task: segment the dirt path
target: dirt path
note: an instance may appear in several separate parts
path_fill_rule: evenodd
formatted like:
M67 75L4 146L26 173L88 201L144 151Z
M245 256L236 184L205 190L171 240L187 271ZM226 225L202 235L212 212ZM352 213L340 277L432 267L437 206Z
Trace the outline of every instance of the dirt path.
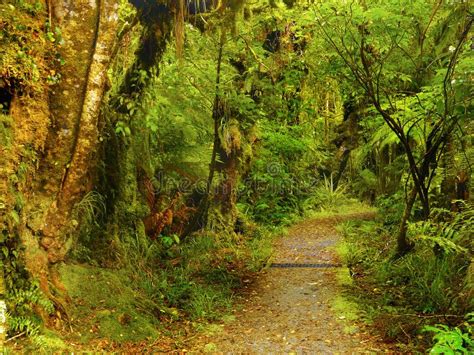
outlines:
M235 320L223 326L223 331L201 340L195 346L194 351L249 353L343 353L378 352L387 350L387 345L374 343L377 337L362 325L349 321L335 311L333 306L335 297L340 296L341 288L336 279L336 274L340 268L336 267L324 268L293 267L289 268L271 268L261 274L253 284L248 287L248 292L235 316ZM339 238L334 226L342 219L326 218L306 221L297 225L290 230L289 235L277 241L273 263L336 264L340 263L333 249ZM369 218L367 214L350 215L343 218Z

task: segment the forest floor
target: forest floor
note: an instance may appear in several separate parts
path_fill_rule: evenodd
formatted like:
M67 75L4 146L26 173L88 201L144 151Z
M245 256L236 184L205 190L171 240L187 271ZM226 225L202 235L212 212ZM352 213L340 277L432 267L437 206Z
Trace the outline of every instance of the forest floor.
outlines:
M291 228L288 234L276 241L273 264L300 264L295 267L271 267L260 273L256 279L248 282L242 300L235 306L233 319L220 325L206 335L195 338L193 342L187 344L190 351L195 352L275 353L340 353L379 352L390 351L390 345L382 342L369 326L359 321L356 306L344 296L344 279L349 279L348 268L342 267L336 250L340 237L336 229L337 224L345 220L373 218L373 213L358 213L336 217L323 217L304 221ZM301 264L318 264L311 267L301 267Z
M231 312L213 323L182 321L171 322L165 327L153 324L149 318L135 309L137 305L133 301L137 296L133 289L124 285L121 279L128 280L118 271L100 269L85 265L73 264L63 268L63 279L70 283L69 288L76 304L75 318L71 323L71 328L62 334L52 335L47 346L63 351L140 353L149 352L289 353L335 353L394 352L393 345L382 342L374 327L361 322L360 311L350 292L351 279L348 269L341 264L338 249L344 247L336 227L344 221L356 219L373 219L374 212L361 212L313 218L303 221L290 228L288 234L275 240L273 256L269 263L286 267L269 267L243 281L243 290L239 289ZM26 350L21 342L11 346L13 352ZM133 321L122 323L122 315L128 315Z

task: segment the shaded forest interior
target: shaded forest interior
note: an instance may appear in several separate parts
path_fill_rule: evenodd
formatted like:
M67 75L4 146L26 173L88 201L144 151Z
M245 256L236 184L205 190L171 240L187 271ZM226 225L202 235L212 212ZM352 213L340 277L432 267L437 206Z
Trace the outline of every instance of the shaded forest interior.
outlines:
M343 238L337 249L352 280L346 291L362 310L359 321L373 325L374 333L399 351L474 352L474 266L473 257L474 205L470 192L474 160L474 11L469 1L414 0L407 3L398 1L232 0L0 0L0 236L2 268L0 275L0 344L8 350L85 351L157 350L168 341L169 350L178 350L186 345L186 338L228 315L244 285L272 263L272 244L295 222L310 218L376 210L374 219L347 221L338 227Z

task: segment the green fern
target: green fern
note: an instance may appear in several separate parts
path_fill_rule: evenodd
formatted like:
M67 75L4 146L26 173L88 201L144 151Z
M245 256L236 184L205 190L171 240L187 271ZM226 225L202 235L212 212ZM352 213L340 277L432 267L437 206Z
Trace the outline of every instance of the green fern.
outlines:
M474 227L474 206L463 201L457 201L463 205L463 210L459 213L455 213L441 208L433 209L430 220L413 223L409 224L410 235L415 239L422 242L430 244L432 246L436 245L444 250L445 253L468 253L469 247L469 243Z
M7 324L10 336L21 335L26 335L36 346L41 346L40 338L41 336L40 332L42 324L41 319L38 318L34 309L38 307L48 314L54 313L54 304L42 294L37 283L33 283L27 288L12 288L7 295L7 302L9 311L7 314Z

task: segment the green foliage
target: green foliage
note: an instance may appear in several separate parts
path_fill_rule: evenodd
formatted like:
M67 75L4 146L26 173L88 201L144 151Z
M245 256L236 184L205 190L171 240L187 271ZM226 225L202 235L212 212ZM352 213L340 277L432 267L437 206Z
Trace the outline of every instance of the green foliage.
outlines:
M92 224L97 223L96 220L106 213L106 207L105 203L104 198L99 192L95 191L90 191L75 205L73 213L74 218L86 224Z
M314 196L312 196L312 201L322 210L329 210L336 211L347 201L346 188L342 185L335 186L332 174L329 178L324 175L324 183L320 184L314 193Z
M118 37L123 36L126 32L130 30L130 26L134 21L134 19L137 14L135 7L127 0L119 0L119 6L118 11L120 26L118 33Z
M320 143L312 134L307 134L311 127L308 123L297 126L282 126L277 122L263 122L261 127L263 144L253 153L258 156L252 163L250 170L240 187L240 204L241 210L259 222L274 224L289 224L295 216L303 215L309 205L308 201L314 194L317 186L315 166L324 161L327 157L321 148Z
M379 210L379 214L385 226L398 227L404 208L405 203L404 199L405 197L403 191L398 191L392 195L386 196L381 196L377 199L376 204Z
M12 121L7 115L4 115L0 113L0 138L4 145L3 149L6 153L10 148L12 139L11 125ZM0 196L0 209L4 209L7 205L7 196Z
M434 333L433 340L434 345L430 350L430 354L468 354L474 352L474 345L473 336L474 338L473 313L467 315L467 320L464 324L464 329L457 327L450 327L442 324L438 324L435 326L425 326L423 329L424 332L429 332Z
M371 275L370 279L378 283L398 297L397 304L402 305L409 305L420 312L458 312L467 306L464 298L467 292L461 280L465 278L470 259L463 248L457 246L438 236L424 239L419 241L414 252L397 261L391 260L393 240L390 244L390 233L377 225L366 224L353 229L349 227L345 232L346 237L351 245L349 254L346 259L350 267L354 268L355 273L363 272ZM439 258L433 251L433 240L436 240L443 245L450 254L446 254Z
M139 250L135 250L139 244L130 244L126 247L128 251L127 259L132 262L130 269L139 288L145 292L147 299L154 302L162 314L175 317L182 311L193 319L204 320L211 320L219 318L223 312L227 311L230 307L234 288L238 286L241 278L246 269L251 268L259 262L257 257L249 258L250 246L257 246L256 242L246 245L238 246L232 238L228 236L204 235L196 235L190 240L177 244L160 246L157 242L143 240ZM253 261L246 267L247 258ZM173 240L173 236L162 236ZM163 254L163 247L167 252ZM157 263L161 258L161 263Z
M184 309L193 319L210 320L218 318L222 311L229 310L232 293L232 289L239 284L240 273L244 271L238 265L243 262L243 250L237 247L230 237L221 238L211 235L199 235L187 243L175 247L174 254L179 255L180 261L178 265L168 267L162 274L163 279L160 283L160 288L170 306Z
M215 320L220 318L222 310L229 311L232 304L232 296L227 292L223 292L222 287L204 287L199 285L195 285L191 294L191 298L184 307L184 309L188 309L194 318L199 319Z
M7 234L4 230L0 235L0 266L2 281L4 286L5 300L7 307L7 323L8 335L13 336L20 334L29 336L34 345L41 346L41 336L43 324L40 314L47 316L54 313L54 306L51 300L46 297L40 289L38 281L29 278L28 273L23 262L18 244L18 236L15 234ZM14 219L18 217L17 213Z
M431 219L427 221L423 221L410 224L409 228L414 240L423 245L435 248L439 248L443 254L454 254L469 255L471 252L471 245L472 231L474 227L474 209L472 205L460 200L460 205L463 211L456 213L443 209L433 209Z
M248 242L248 247L250 254L247 258L248 270L252 272L257 272L268 266L270 261L273 254L273 242L276 234L277 235L285 234L287 232L283 229L279 228L272 229L270 226L260 227L253 231L250 239Z
M442 319L442 314L461 315L472 309L469 299L473 287L469 282L468 269L472 258L470 245L472 233L472 207L466 207L462 213L453 214L447 211L439 210L435 212L431 221L410 224L409 236L416 241L415 249L405 257L395 260L392 257L395 245L389 225L383 226L381 222L385 219L385 215L380 216L381 221L349 223L345 225L343 230L346 246L344 254L344 259L354 277L353 293L360 294L359 301L368 312L372 322L381 322L386 335L401 340L404 336L399 327L415 331L421 327L409 316L403 318L403 314L419 314L424 325L431 325L431 319ZM447 341L459 345L459 340L467 335L461 335L460 331L453 329L451 334L447 327L441 327L435 340L440 342L440 346L448 346ZM433 318L423 318L423 314L434 314ZM368 296L371 300L371 306L364 301Z
M11 336L19 334L27 335L36 346L43 346L42 341L41 332L43 324L37 313L38 308L45 314L52 314L54 311L53 303L48 299L44 295L39 289L38 285L34 282L19 289L17 285L8 289L6 300L8 309L7 322L9 333Z
M173 246L174 244L178 244L180 243L180 239L178 235L176 234L174 234L170 236L163 235L165 236L161 236L160 240L163 245L165 248L169 248Z
M30 1L20 0L17 0L13 1L14 5L32 15L36 15L42 11L44 11L44 8L41 2L42 1Z
M410 303L417 311L425 313L438 312L459 312L459 307L463 307L463 298L465 294L462 289L462 281L466 271L467 266L465 258L453 257L436 258L433 254L431 250L425 247L416 253L410 254L396 265L385 265L385 269L376 276L379 280L395 287L403 287L402 291L407 297Z

